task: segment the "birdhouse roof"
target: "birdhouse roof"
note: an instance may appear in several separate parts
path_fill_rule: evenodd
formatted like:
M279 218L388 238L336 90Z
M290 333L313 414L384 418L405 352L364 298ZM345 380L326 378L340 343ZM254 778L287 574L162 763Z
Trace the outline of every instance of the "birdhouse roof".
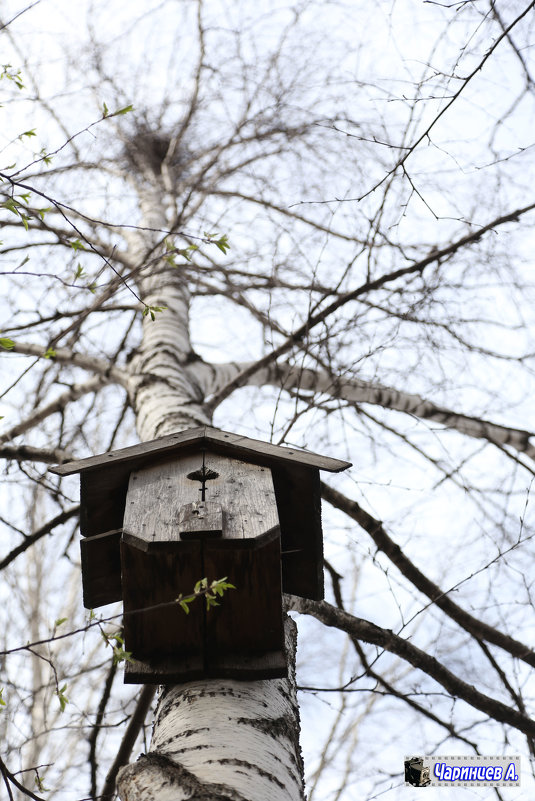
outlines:
M82 536L91 536L122 527L130 474L155 464L179 459L184 454L206 450L254 464L269 467L281 488L279 494L289 491L288 486L295 488L286 505L290 510L288 514L298 514L291 511L294 506L300 509L298 520L291 522L294 527L310 528L313 524L312 496L319 493L319 469L337 472L349 467L350 463L294 448L283 447L203 426L125 448L49 468L54 473L63 476L79 473L81 509L80 523ZM320 529L316 538L321 538Z
M351 463L296 448L275 445L236 434L225 432L208 426L204 426L172 434L125 448L70 462L49 468L51 472L63 476L95 470L108 472L110 476L122 476L163 457L168 458L185 450L189 451L206 448L244 460L271 466L281 463L301 465L337 473L349 467Z
M90 539L93 556L86 565L84 580L84 597L90 607L117 601L121 596L121 567L119 559L119 540L123 525L131 474L164 464L178 463L186 457L204 451L270 469L273 483L282 543L282 574L286 591L318 600L323 597L323 557L319 469L337 472L351 466L348 462L293 448L279 446L205 426L177 433L129 447L50 468L52 472L62 476L80 473L80 530L84 538Z

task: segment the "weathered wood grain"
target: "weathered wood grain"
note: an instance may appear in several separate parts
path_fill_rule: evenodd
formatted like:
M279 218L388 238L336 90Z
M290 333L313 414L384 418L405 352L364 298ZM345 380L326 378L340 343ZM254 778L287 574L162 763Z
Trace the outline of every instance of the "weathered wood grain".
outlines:
M221 505L212 501L199 501L183 505L180 509L178 523L179 535L180 539L206 537L211 537L222 536L224 524L224 514Z
M230 664L230 656L233 652L238 656L258 654L264 652L281 650L283 637L280 544L279 528L277 527L259 538L242 540L208 540L203 543L203 558L205 573L210 579L225 576L237 589L226 592L219 608L208 610L206 617L206 640L207 659L210 666L221 662L221 657L225 656L226 664ZM239 660L234 667L239 668Z
M182 453L167 462L150 466L131 474L126 501L123 527L125 531L149 542L158 541L177 541L180 537L180 521L183 507L201 500L201 482L188 478L189 473L195 472L202 464L201 453ZM249 463L223 455L207 451L204 456L206 466L218 473L218 477L206 483L206 500L220 506L224 512L224 539L254 538L278 525L276 497L269 468Z

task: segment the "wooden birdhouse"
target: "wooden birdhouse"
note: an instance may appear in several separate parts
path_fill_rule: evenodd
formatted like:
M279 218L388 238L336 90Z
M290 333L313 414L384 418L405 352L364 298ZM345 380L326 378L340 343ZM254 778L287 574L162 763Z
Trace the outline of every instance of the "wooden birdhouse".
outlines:
M283 640L282 592L318 600L323 598L323 556L319 470L342 471L349 463L296 449L277 446L204 426L50 469L61 476L80 473L81 493L81 551L84 604L88 609L123 600L125 649L133 653L133 661L125 664L125 683L178 683L201 677L229 677L246 680L281 677L287 674ZM187 615L175 599L192 593L194 585L205 577L210 581L226 577L237 589L227 591L217 608L207 609L203 598L193 602Z

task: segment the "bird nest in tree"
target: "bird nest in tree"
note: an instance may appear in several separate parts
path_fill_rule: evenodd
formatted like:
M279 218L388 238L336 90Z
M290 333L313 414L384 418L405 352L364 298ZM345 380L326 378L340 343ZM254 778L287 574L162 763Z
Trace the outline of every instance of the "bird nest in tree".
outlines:
M165 162L167 167L175 170L186 161L186 155L182 147L173 142L173 137L165 132L152 130L147 123L137 124L135 129L129 137L125 138L124 155L129 166L145 175L149 172L156 176L162 175L162 168Z

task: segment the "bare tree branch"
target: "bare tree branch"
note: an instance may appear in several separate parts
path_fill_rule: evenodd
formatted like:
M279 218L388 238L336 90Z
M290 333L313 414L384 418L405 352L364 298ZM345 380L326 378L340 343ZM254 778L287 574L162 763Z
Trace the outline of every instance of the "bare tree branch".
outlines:
M80 509L79 504L62 512L42 526L37 530L31 534L25 537L21 543L0 560L0 570L5 568L9 564L18 556L39 540L44 536L50 533L58 526L63 524L77 515Z
M535 204L531 204L506 215L503 215L475 231L460 238L450 245L435 251L423 259L407 267L398 269L366 282L356 289L348 292L329 304L322 310L310 315L306 322L299 326L287 340L246 368L223 388L216 393L207 405L207 410L211 412L237 388L244 385L252 375L277 360L308 336L309 332L318 324L327 320L329 316L342 307L361 296L392 283L405 276L422 273L432 262L437 262L478 241L488 232L512 221L516 222L523 215L535 209Z
M63 393L53 401L45 406L35 411L22 421L0 436L0 443L8 442L18 436L28 431L53 414L64 411L69 404L88 394L97 392L103 386L110 382L106 375L98 375L83 383L74 384L70 389Z
M367 620L349 615L324 601L318 602L296 596L285 596L289 610L313 616L323 624L344 631L351 636L379 647L400 657L428 675L440 684L452 695L464 701L489 717L513 727L531 737L535 737L535 722L516 710L499 701L487 696L455 675L437 660L390 630L384 629Z
M112 381L124 386L127 379L127 373L120 368L101 359L69 349L63 348L56 348L50 358L60 363L75 366L95 373L105 379L104 383ZM46 347L29 343L23 343L17 340L10 351L13 353L19 353L25 355L33 355L41 358L45 358Z
M466 743L478 754L478 748L475 742L469 740L456 730L452 724L440 718L430 710L418 703L406 693L399 691L394 685L373 669L358 638L349 636L362 664L366 675L375 680L389 694L413 708L419 713L433 721L448 731L452 737ZM337 608L345 612L340 586L340 577L328 562L324 563L331 576ZM522 713L526 714L526 709L520 709Z
M37 448L26 445L15 446L3 445L0 448L0 458L20 462L30 461L33 462L41 462L49 464L60 464L73 458L72 454L60 449L51 449Z
M439 406L420 396L362 379L343 377L324 371L279 362L266 364L263 368L257 368L258 362L248 364L238 363L216 364L197 363L189 369L191 373L202 385L206 393L214 392L217 399L230 386L236 383L260 387L267 384L286 390L308 391L323 394L355 404L371 404L416 417L423 420L436 422L445 427L470 437L484 439L495 445L509 446L535 460L535 446L530 442L533 432L504 426L482 419L470 416ZM209 409L215 401L208 401Z
M117 775L121 767L127 764L140 731L144 723L151 706L156 689L153 685L145 685L139 695L135 711L129 721L113 763L107 775L100 797L104 801L108 801L114 794Z
M459 625L477 639L483 639L498 646L520 660L535 668L535 652L530 648L471 615L452 601L448 593L429 580L411 561L388 535L384 529L382 523L363 510L356 501L351 500L335 489L322 482L322 496L330 503L347 514L369 533L378 549L385 553L411 583Z

